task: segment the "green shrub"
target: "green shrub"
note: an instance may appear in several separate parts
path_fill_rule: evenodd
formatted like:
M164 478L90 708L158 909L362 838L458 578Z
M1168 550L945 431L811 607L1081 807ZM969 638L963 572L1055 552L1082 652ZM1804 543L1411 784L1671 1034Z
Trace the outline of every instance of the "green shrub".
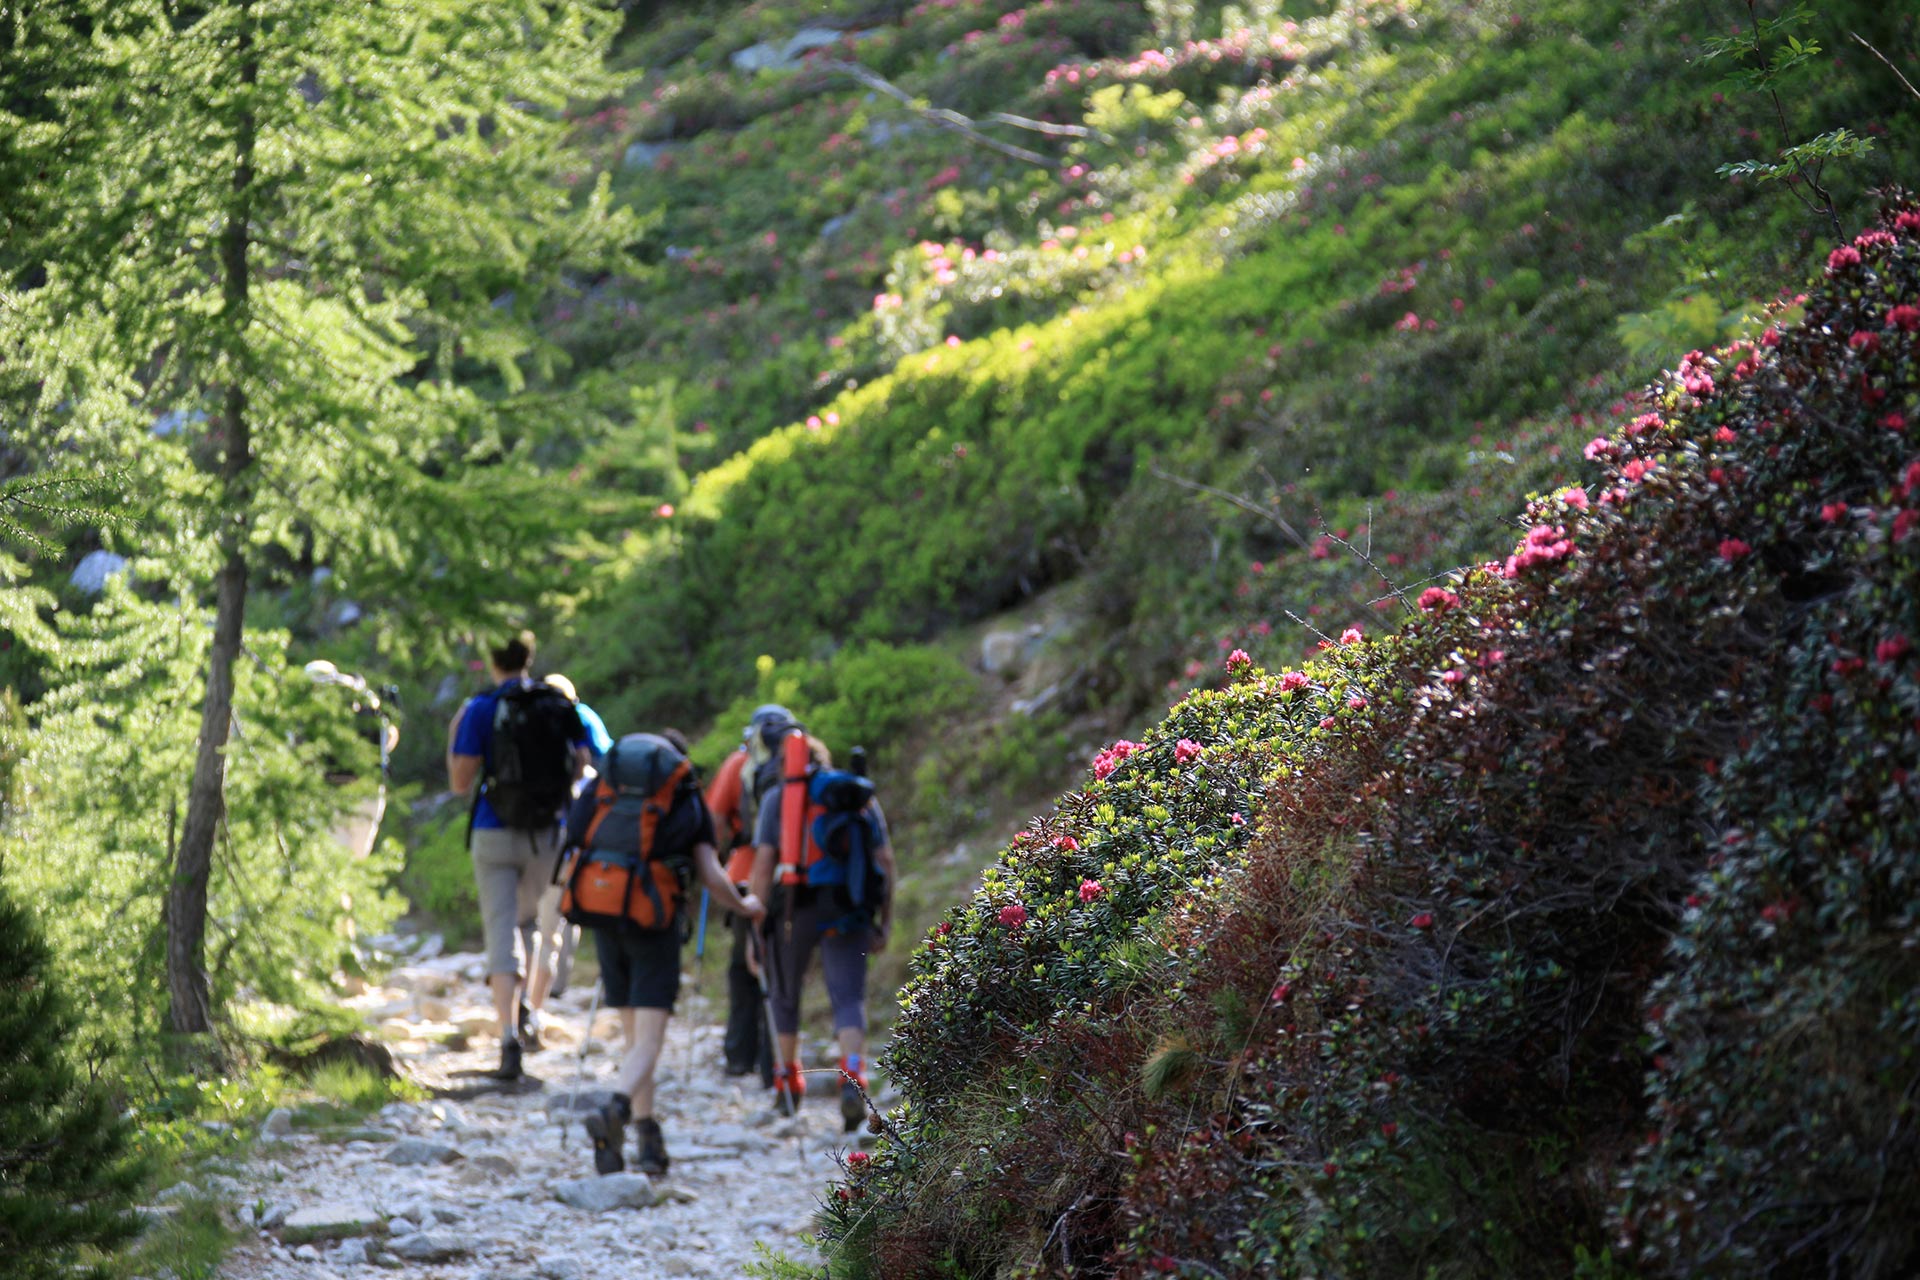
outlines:
M1917 1242L1900 1205L1920 1193L1910 1113L1916 1037L1913 759L1920 705L1914 650L1920 475L1909 441L1920 410L1920 209L1904 207L1834 257L1802 320L1710 357L1696 353L1589 446L1591 483L1534 499L1513 557L1426 586L1397 636L1338 641L1297 676L1262 675L1189 697L1142 745L1116 743L1096 763L1094 781L1009 847L977 896L927 938L888 1062L910 1098L872 1159L854 1166L823 1217L837 1269L895 1277L1012 1269L1059 1275L1096 1256L1116 1275L1532 1274L1903 1275Z

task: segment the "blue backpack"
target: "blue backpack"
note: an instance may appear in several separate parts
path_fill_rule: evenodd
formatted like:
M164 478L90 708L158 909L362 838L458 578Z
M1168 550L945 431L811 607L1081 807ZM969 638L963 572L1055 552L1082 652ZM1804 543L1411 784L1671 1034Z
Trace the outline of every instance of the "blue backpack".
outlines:
M809 887L828 892L845 913L824 928L850 933L871 926L885 897L885 874L872 855L885 839L882 823L871 807L875 789L870 779L845 770L817 769L808 779L808 857L805 880Z

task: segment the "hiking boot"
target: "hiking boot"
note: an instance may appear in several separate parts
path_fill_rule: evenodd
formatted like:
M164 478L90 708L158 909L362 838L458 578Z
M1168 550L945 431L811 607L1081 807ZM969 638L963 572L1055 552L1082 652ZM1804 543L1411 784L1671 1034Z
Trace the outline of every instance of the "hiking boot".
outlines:
M840 1106L845 1132L853 1132L866 1120L868 1111L865 1092L867 1081L858 1061L850 1057L843 1057L840 1064L841 1084Z
M595 1172L604 1175L623 1171L625 1167L621 1149L624 1141L624 1127L630 1112L630 1104L618 1094L612 1101L587 1113L582 1122L592 1142ZM645 1144L643 1127L642 1149L644 1154Z
M495 1078L505 1083L520 1080L523 1074L521 1046L517 1039L510 1037L502 1040L500 1065L495 1074Z
M544 1048L541 1036L542 1022L541 1015L530 1007L525 1001L519 1003L516 1033L516 1039L525 1053L538 1053Z
M670 1161L664 1142L664 1137L660 1126L653 1117L643 1117L635 1122L638 1142L638 1151L636 1165L639 1172L652 1176L660 1176L667 1173Z
M777 1073L775 1083L775 1109L783 1116L791 1117L797 1113L800 1102L806 1095L806 1083L801 1063L789 1063Z

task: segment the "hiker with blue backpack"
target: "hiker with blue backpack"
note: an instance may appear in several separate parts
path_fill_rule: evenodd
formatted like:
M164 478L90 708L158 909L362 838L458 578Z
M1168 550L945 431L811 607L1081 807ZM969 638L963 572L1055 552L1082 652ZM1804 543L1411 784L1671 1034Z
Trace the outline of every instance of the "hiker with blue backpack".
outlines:
M758 811L766 796L778 788L780 779L779 745L799 724L790 711L780 704L765 704L755 709L742 733L742 745L725 759L708 787L705 797L726 855L728 878L744 891L752 878ZM726 1075L737 1078L758 1072L765 1087L773 1088L775 1081L772 1035L767 1026L768 1012L757 953L759 926L738 916L728 917L734 935L727 975L730 1006L722 1045Z
M752 890L772 905L764 934L770 1013L777 1046L776 1106L792 1115L807 1092L798 1046L801 985L814 954L819 954L840 1051L840 1104L847 1131L856 1128L866 1116L865 999L869 955L884 949L891 921L895 868L885 820L858 748L850 770L835 770L826 745L796 726L786 732L777 756L781 763L780 787L766 796L758 812Z
M514 1082L522 1076L522 1050L516 1014L523 983L529 978L539 899L558 866L561 813L590 758L589 736L571 700L559 690L529 677L534 653L534 636L524 631L489 650L488 665L494 687L469 699L452 724L447 763L451 791L475 796L469 818L468 841L483 920L489 986L502 1042L498 1079Z
M597 1173L606 1174L624 1169L624 1132L629 1123L636 1129L639 1171L655 1175L666 1173L670 1161L654 1110L654 1075L680 986L681 954L694 913L686 909L690 882L695 875L722 908L752 921L765 915L760 899L737 890L718 861L713 823L683 743L668 732L624 735L606 754L600 774L581 794L566 815L568 862L562 877L562 915L593 930L607 1006L618 1011L628 1044L610 1100L584 1117Z

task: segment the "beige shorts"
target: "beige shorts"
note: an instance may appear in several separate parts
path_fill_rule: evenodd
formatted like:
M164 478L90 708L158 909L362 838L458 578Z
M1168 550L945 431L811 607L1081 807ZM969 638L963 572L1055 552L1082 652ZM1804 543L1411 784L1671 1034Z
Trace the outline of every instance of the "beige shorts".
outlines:
M489 974L524 974L532 956L541 896L551 883L559 855L557 828L537 833L499 829L474 829L469 841L482 917Z

